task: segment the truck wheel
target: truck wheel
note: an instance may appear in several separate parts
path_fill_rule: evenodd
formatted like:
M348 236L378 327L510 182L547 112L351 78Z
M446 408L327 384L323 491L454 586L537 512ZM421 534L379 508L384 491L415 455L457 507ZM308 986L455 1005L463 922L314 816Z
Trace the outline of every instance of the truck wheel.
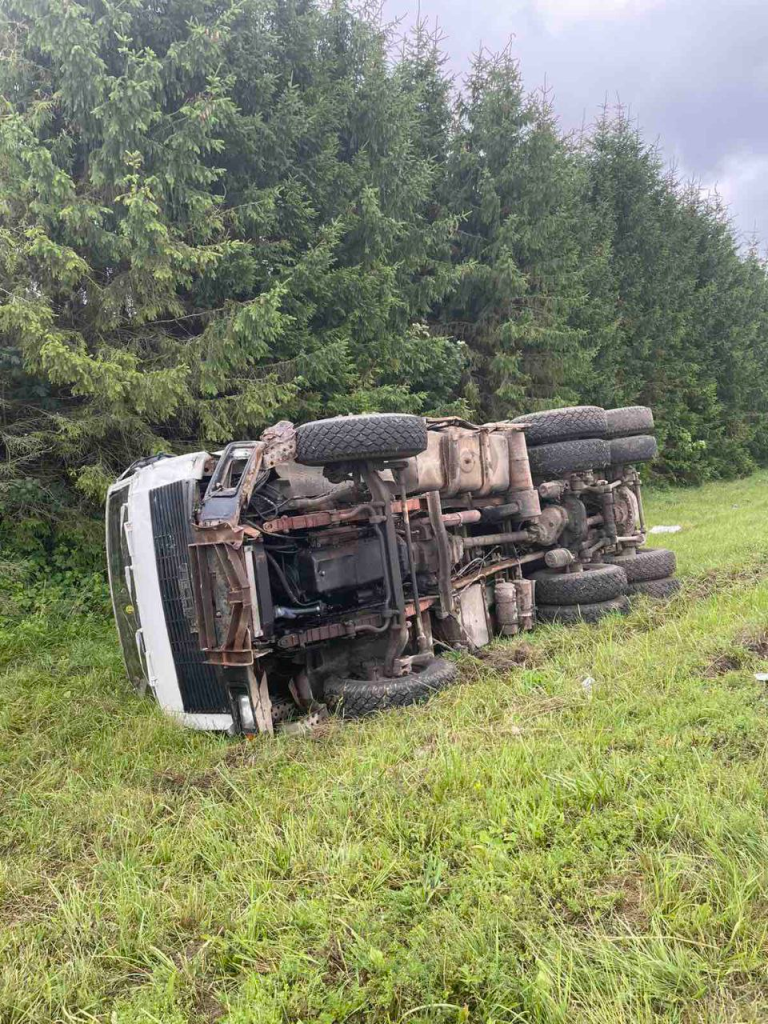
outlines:
M530 413L516 417L513 422L525 425L525 435L528 446L535 446L560 441L566 441L587 438L602 438L606 436L607 423L605 410L599 407L589 406L577 406Z
M615 438L610 441L610 464L613 466L650 461L654 459L658 452L658 445L655 437L648 435Z
M409 674L401 677L374 681L353 679L330 679L325 683L324 698L329 705L346 718L359 718L390 708L408 705L428 699L431 695L451 684L456 676L456 665L441 658L434 658L423 666L415 666Z
M542 445L529 449L528 453L531 471L534 477L541 479L557 478L564 474L608 466L611 460L609 443L604 440L593 438Z
M535 595L537 604L548 605L570 605L608 601L623 595L627 592L627 578L623 570L618 565L595 564L584 566L583 571L570 573L547 569L534 573L531 578L536 581Z
M623 569L630 584L640 582L664 579L674 574L676 567L676 556L671 550L660 548L638 549L636 554L604 555L604 562L619 566Z
M649 407L641 406L632 406L606 410L607 428L606 438L627 437L651 432L654 428L653 412Z
M542 605L537 610L537 617L540 622L571 624L582 622L593 623L605 616L614 612L625 614L629 611L629 599L625 596L621 596L614 599L601 602L569 605Z
M645 594L656 599L665 599L673 596L679 592L681 584L679 579L672 577L667 577L662 579L639 581L628 584L628 595L631 597L641 594Z
M304 465L317 466L340 462L387 459L403 459L415 456L427 448L427 428L423 417L404 414L372 414L343 416L310 422L298 427L296 433L296 461Z

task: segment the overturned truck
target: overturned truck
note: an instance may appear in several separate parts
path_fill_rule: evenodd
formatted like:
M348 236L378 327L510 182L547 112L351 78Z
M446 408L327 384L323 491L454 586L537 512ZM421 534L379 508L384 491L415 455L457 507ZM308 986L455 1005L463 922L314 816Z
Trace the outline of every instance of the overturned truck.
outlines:
M150 689L163 708L192 727L248 733L310 728L332 709L352 718L421 699L451 682L455 667L435 650L482 648L496 634L510 636L544 622L596 621L606 614L626 612L632 594L671 595L676 589L674 554L662 549L647 549L638 465L657 454L650 408L604 409L586 406L551 410L479 426L457 418L427 419L411 415L383 414L340 417L303 424L277 423L255 441L234 442L215 455L204 452L139 460L110 488L107 505L107 549L113 605L129 677L139 691Z

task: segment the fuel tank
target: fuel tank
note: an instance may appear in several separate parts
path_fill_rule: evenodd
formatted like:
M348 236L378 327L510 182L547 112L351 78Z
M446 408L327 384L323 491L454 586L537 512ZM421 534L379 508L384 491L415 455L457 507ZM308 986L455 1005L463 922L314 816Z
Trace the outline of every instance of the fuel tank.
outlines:
M536 516L540 512L532 482L524 433L521 425L509 422L493 423L476 427L459 422L439 421L429 425L427 449L408 461L404 472L407 491L413 494L439 491L443 499L471 493L476 498L505 495L526 495L526 515Z

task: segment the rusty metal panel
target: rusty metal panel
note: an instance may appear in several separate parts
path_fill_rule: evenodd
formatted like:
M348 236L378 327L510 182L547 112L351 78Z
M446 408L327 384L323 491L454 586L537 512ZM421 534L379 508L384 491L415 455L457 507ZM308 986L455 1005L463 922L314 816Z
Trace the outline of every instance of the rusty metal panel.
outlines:
M491 632L488 616L484 583L477 583L461 591L459 598L459 611L463 630L470 644L475 647L481 647L486 645L490 642Z

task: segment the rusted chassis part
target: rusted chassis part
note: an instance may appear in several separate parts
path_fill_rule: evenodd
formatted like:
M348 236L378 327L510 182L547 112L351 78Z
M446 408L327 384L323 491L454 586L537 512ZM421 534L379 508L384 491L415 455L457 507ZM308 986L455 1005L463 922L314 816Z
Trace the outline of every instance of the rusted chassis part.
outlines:
M315 691L329 673L348 670L354 662L372 679L402 677L433 658L435 638L448 645L481 646L495 630L508 636L535 623L535 584L523 571L543 565L576 573L601 554L641 543L644 535L639 479L631 466L610 482L588 471L534 485L522 426L510 422L475 426L454 418L430 422L426 450L403 460L361 460L325 469L333 489L329 497L295 499L290 513L261 516L257 524L244 521L254 492L272 471L293 462L296 436L290 423L277 424L258 441L230 444L220 458L198 510L189 551L198 639L207 662L238 678L232 702L241 701L249 720L233 705L233 713L244 731L272 731L274 714L270 685L275 677L311 722L319 715ZM270 550L270 542L292 544L294 538L309 546L317 573L324 574L322 558L372 559L380 569L379 596L366 605L339 608L299 599ZM278 607L271 590L276 578L281 589L296 598L292 607Z

